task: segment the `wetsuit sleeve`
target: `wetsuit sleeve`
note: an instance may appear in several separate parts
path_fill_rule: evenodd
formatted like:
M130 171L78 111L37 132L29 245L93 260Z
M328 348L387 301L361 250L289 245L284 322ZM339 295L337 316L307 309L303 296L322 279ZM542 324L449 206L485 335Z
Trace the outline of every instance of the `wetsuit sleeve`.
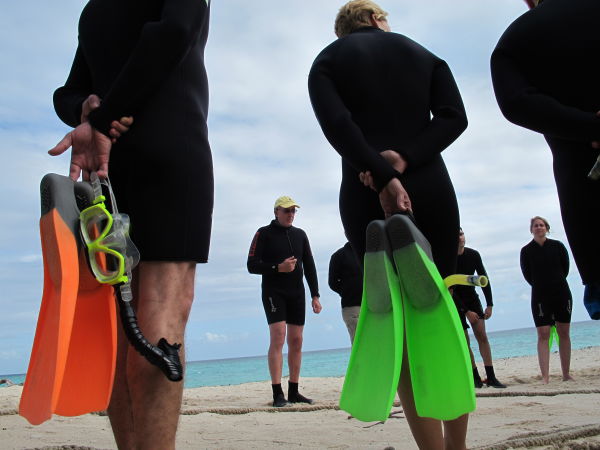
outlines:
M303 263L304 273L312 297L320 297L318 286L318 281L315 263L307 236L305 234L304 238L305 242L303 246L303 254L302 259Z
M135 116L143 104L160 86L183 59L194 43L208 11L208 0L165 0L160 20L148 23L143 27L138 41L127 62L102 100L101 106L90 113L89 118L91 125L104 134L108 135L111 121L127 116Z
M594 112L587 112L561 103L554 98L542 92L528 80L512 57L501 49L496 49L492 55L491 62L491 67L493 86L498 104L503 114L510 122L548 136L579 141L591 141L600 139L600 120Z
M278 272L277 264L269 263L262 260L262 256L264 251L266 238L265 236L266 232L262 230L258 230L253 238L248 255L247 268L250 273L263 275Z
M54 93L53 100L55 109L60 119L68 125L74 128L80 124L81 120L82 105L88 96L92 94L92 85L90 71L82 51L78 46L70 73L64 86L57 89Z
M486 287L482 288L485 298L487 306L493 306L492 294L491 283L489 282L489 278L484 267L481 256L479 252L475 251L475 269L478 275L482 275L488 277L488 283Z
M521 269L523 276L528 283L528 284L532 285L531 271L530 270L528 262L526 247L521 248L520 257L520 263Z
M335 252L330 259L328 277L328 284L331 289L335 292L341 295L341 280L339 276L340 262L339 252Z
M387 185L390 180L399 174L379 153L369 145L359 127L352 119L351 114L340 97L326 63L322 58L318 57L312 67L309 75L308 84L310 98L314 112L325 136L332 146L340 155L345 160L358 172L371 171L377 191L379 192Z
M459 90L448 66L444 61L440 60L433 70L430 95L431 101L430 109L432 114L432 118L427 126L416 136L402 145L398 152L406 159L408 168L415 167L428 163L434 156L439 154L460 136L466 128L468 123L465 110Z
M560 242L559 241L560 247L560 257L561 267L563 270L564 275L565 279L567 277L569 273L570 265L568 253L566 247Z

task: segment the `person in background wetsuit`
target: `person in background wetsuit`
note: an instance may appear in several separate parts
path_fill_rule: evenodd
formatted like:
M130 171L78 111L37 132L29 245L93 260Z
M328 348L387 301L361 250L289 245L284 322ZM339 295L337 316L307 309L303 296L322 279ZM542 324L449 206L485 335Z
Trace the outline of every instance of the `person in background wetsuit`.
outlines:
M492 80L499 107L506 118L513 123L543 134L552 152L554 173L565 231L584 286L584 303L592 319L600 320L600 233L589 233L590 224L600 224L600 209L596 207L600 196L600 182L586 177L596 161L600 144L600 87L597 76L600 72L598 20L600 16L600 2L593 0L530 0L536 6L515 20L502 35L491 57Z
M310 71L308 83L310 98L317 119L327 139L342 158L342 178L339 201L340 214L346 235L359 259L363 259L366 245L365 236L367 225L372 221L412 209L418 227L430 242L435 263L443 278L455 273L457 252L456 233L459 227L458 207L454 189L441 154L467 127L467 119L461 97L450 70L445 62L417 43L402 35L390 32L385 11L372 1L356 0L343 5L335 19L335 32L339 39L327 46L316 58ZM444 423L443 431L440 421L418 416L415 409L408 364L405 351L398 388L405 414L418 445L423 448L465 448L468 414Z
M328 281L329 287L341 296L342 316L350 336L351 343L353 343L360 311L362 298L363 278L361 267L351 244L348 241L344 246L336 251L330 258Z
M246 267L250 273L262 275L262 300L270 332L270 344L268 354L268 362L272 385L274 407L283 407L289 402L313 403L312 399L307 398L298 392L298 387L301 364L303 332L305 321L305 291L303 281L303 274L306 278L312 299L312 308L314 313L319 314L322 309L319 298L317 272L307 236L302 229L292 226L299 205L290 197L282 196L277 199L274 206L275 219L268 225L260 228L255 234L251 244ZM283 346L287 335L289 376L288 397L286 401L281 385L283 359L282 354Z
M209 0L151 0L140 2L129 0L89 0L84 8L79 21L79 42L66 84L54 92L54 107L62 121L75 128L49 153L57 156L72 146L70 176L76 180L81 174L86 181L94 170L102 178L109 174L120 211L129 215L132 223L131 236L140 252L141 262L135 270L133 289L139 327L151 343L163 337L170 342L184 344L185 331L194 296L196 264L208 262L213 206L213 166L207 126L208 102L208 82L204 61L204 50L208 36L210 8ZM174 449L183 393L183 382L173 383L131 347L120 329L115 380L108 413L118 449L146 448ZM129 129L118 124L123 117ZM179 356L185 365L183 347Z
M458 307L468 344L469 342L466 319L470 322L482 357L487 378L486 383L489 387L506 388L496 377L493 366L491 349L485 327L485 321L491 318L493 305L491 285L488 278L488 285L482 289L486 302L486 308L484 312L474 286L457 285L453 287L453 297ZM460 227L457 266L457 273L471 275L487 276L481 257L478 251L464 246L466 242L462 228ZM472 351L469 345L469 350L473 367L474 384L476 388L481 388L483 383L479 375Z
M549 381L549 342L551 326L555 324L559 339L559 350L563 381L574 380L570 374L571 343L570 336L570 326L572 307L572 296L566 278L569 271L569 259L566 247L559 241L550 239L545 236L550 229L548 221L540 216L534 216L530 222L530 231L533 235L533 240L521 249L520 258L521 269L525 280L532 286L531 299L531 309L538 336L537 348L539 363L543 381L546 385Z

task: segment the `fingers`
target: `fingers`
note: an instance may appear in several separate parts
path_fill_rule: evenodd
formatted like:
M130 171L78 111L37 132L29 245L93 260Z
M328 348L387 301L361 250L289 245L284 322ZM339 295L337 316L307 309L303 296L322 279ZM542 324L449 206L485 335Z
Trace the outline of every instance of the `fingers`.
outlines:
M120 120L116 121L116 120L111 122L111 128L109 132L111 138L111 142L115 143L118 138L123 134L129 131L129 127L133 124L133 116L124 116Z
M97 174L100 179L104 179L108 178L108 162L107 162L100 164L100 166L98 170L97 169Z
M82 123L83 122L87 121L89 113L100 106L100 99L96 94L92 94L82 103L82 110L80 119Z
M373 177L370 171L367 171L359 173L359 179L363 184L366 187L368 187L374 190L376 190Z
M77 181L79 178L81 174L81 168L77 165L71 162L70 167L69 176L72 180ZM88 175L88 180L89 178L89 173Z
M72 134L73 133L69 132L63 138L56 146L48 151L49 155L55 156L59 155L63 153L72 146Z
M133 124L134 120L132 116L126 116L124 117L123 117L119 120L120 124L121 124L126 127L130 127Z

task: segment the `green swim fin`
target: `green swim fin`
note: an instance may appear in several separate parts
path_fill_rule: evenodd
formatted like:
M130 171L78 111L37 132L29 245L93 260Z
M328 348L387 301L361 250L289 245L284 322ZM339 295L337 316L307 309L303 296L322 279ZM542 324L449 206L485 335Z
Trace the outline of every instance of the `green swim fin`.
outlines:
M556 341L556 345L559 346L559 337L556 329L556 325L552 325L550 330L549 343L549 350L552 351L552 349L554 341Z
M372 221L367 228L366 252L364 258L363 296L358 324L339 404L341 409L346 411L356 418L363 421L387 421L395 397L401 369L404 327L399 285L390 256L389 244L384 229L384 220Z
M472 378L472 370L466 340L455 305L432 259L430 245L408 216L397 214L386 220L386 231L390 241L394 262L400 283L406 330L406 344L416 409L419 416L445 420L452 420L475 409L475 396Z

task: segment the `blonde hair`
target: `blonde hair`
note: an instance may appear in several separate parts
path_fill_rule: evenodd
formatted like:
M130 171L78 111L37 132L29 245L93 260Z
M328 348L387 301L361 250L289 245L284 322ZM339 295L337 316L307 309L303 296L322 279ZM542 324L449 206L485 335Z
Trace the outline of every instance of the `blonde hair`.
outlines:
M341 7L336 17L334 28L335 33L338 38L343 37L362 27L371 25L371 16L375 13L375 19L382 20L386 18L388 13L379 7L377 4L370 0L352 0Z
M540 216L535 216L531 218L530 223L530 232L532 231L535 220L540 220L545 224L547 232L551 231L550 230L550 226L547 220L544 218Z

